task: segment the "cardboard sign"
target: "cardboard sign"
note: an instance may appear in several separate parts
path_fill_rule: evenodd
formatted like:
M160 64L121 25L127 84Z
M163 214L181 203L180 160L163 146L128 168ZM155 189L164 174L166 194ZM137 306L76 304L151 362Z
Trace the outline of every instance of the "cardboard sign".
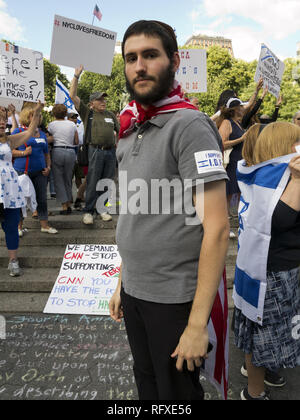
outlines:
M278 98L280 94L280 89L283 75L285 68L285 64L279 60L273 52L264 44L262 44L260 56L255 76L255 82L258 82L262 76L264 83L264 88L268 87L270 93Z
M44 102L44 74L43 53L23 48L3 42L0 42L0 97L5 98L22 101L35 102L39 101Z
M109 302L117 287L121 263L121 259L116 245L68 245L63 260L60 272L43 313L68 314L97 315L109 315Z
M177 72L176 76L176 80L180 83L183 89L188 93L202 93L207 92L207 54L205 50L197 49L192 49L188 50L181 50L179 51L181 62L180 67Z
M104 75L110 75L111 73L117 35L116 33L80 22L56 15L54 21L54 25L50 61L56 64L76 68L83 64L84 70Z

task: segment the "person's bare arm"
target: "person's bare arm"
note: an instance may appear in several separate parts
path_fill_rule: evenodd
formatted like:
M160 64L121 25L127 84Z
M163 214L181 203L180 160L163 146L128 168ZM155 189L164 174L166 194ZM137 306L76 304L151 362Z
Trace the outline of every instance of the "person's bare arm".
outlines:
M75 71L73 79L71 83L70 92L69 90L70 96L74 104L76 108L78 112L79 111L80 105L80 99L77 95L78 87L79 80L82 73L84 69L82 65L81 66L75 69Z
M122 264L121 264L118 284L116 290L109 303L109 307L110 315L113 320L120 323L123 317L123 312L121 304L121 298L120 296L122 284Z
M35 107L34 110L33 116L30 124L27 130L20 133L9 136L9 141L11 149L16 149L27 142L30 138L34 136L37 128L39 124L41 112L44 106L44 105L39 102Z
M15 107L13 104L10 104L8 107L8 111L9 111L11 116L12 124L11 132L12 132L16 129L18 128L18 124L16 119L15 112L16 112Z
M241 138L234 140L229 140L229 138L232 132L232 127L230 122L228 121L230 120L224 120L219 129L220 136L221 136L224 148L224 150L231 148L236 145L244 141L245 137L245 135L244 134Z
M281 202L282 201L290 207L296 211L300 212L300 156L295 156L291 161L289 166L291 170L292 177L286 189L281 198Z
M225 181L211 182L205 186L204 199L204 217L203 222L204 234L199 261L198 276L198 282L191 312L189 318L188 324L182 336L176 349L171 357L177 358L177 362L176 367L180 372L183 368L183 364L186 360L189 371L193 371L195 367L200 367L202 363L203 359L207 358L207 353L209 341L208 331L207 327L212 309L222 276L224 269L229 240L229 228ZM197 215L200 216L203 212L200 206L203 201L201 196L195 197Z

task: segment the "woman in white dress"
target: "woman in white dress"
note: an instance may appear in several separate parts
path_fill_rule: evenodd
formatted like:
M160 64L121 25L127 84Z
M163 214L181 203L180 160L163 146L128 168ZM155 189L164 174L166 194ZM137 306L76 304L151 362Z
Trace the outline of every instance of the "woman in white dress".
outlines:
M43 105L39 103L35 106L33 118L28 130L15 135L6 136L7 112L5 108L0 107L0 219L2 227L5 233L6 243L9 256L9 263L8 268L10 276L19 276L21 273L19 266L17 255L19 244L18 225L20 218L20 210L26 205L25 197L22 189L19 183L18 176L12 165L12 150L19 147L27 142L29 138L33 136L39 123L40 116Z

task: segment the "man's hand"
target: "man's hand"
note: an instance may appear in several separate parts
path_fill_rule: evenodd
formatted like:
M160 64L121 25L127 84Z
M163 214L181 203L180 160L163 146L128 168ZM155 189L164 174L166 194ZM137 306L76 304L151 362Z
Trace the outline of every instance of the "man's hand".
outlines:
M120 323L124 317L122 307L121 305L120 288L117 288L109 303L109 309L111 318L115 321Z
M182 371L184 362L185 360L187 363L187 367L189 371L194 371L196 366L197 369L202 366L203 361L207 359L208 357L207 353L209 344L209 337L207 328L202 329L190 326L187 327L183 334L175 351L171 356L173 358L177 358L176 367L178 371Z
M75 71L74 75L79 79L84 69L83 65L80 65L79 67L75 69Z
M43 176L48 177L50 173L50 168L49 167L45 168L42 172Z

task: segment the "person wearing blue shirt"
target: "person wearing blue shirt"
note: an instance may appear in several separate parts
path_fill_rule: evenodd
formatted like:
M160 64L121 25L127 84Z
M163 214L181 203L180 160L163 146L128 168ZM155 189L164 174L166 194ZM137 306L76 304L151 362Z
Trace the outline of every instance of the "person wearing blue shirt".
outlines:
M37 210L41 226L41 233L57 234L57 230L49 226L48 221L47 190L47 182L51 167L51 162L46 134L39 130L37 130L34 136L29 139L26 144L21 146L13 151L14 164L14 168L20 176L25 173L29 176L34 186L38 205ZM12 134L16 134L25 130L26 130L30 123L33 114L32 107L25 107L20 114L20 120L21 128L16 128Z

